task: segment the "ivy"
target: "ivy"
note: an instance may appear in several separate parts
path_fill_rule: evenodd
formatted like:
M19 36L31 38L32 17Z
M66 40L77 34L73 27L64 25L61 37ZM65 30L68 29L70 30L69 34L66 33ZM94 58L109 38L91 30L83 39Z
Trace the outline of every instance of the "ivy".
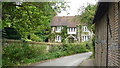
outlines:
M65 42L66 37L68 36L67 31L67 26L62 26L63 28L61 31L62 42Z

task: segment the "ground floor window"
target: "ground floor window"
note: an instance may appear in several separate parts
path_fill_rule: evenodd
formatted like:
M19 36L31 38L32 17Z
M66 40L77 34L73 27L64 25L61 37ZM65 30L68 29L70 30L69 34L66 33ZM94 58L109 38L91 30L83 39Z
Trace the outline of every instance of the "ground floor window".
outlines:
M91 37L87 36L82 36L82 41L89 41L87 40Z
M61 42L61 36L59 35L57 35L55 39L56 42Z

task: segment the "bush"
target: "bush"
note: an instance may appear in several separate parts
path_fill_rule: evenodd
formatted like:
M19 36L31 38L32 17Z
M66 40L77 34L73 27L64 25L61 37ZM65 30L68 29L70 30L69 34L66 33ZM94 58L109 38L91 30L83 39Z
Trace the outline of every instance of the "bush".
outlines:
M43 41L40 37L34 34L32 34L31 33L30 38L32 41L38 41L36 42Z
M19 65L20 63L24 63L25 62L24 59L30 59L35 57L39 55L40 54L45 54L46 49L45 51L46 47L47 46L34 45L30 45L26 43L20 44L13 43L13 44L8 45L3 47L3 62L2 60L4 66L5 65Z
M50 59L59 57L64 56L75 54L79 53L86 52L89 50L87 49L86 48L85 43L77 44L67 44L59 45L55 45L51 47L50 47L48 51L46 50L46 46L42 45L36 45L25 43L18 44L14 43L12 44L10 44L6 46L3 46L3 59L2 63L3 61L3 66L22 65L20 64L31 63L38 62L38 61Z
M50 47L52 48L48 51L51 53L55 53L53 54L55 57L59 57L69 55L78 53L87 52L89 50L85 48L87 47L85 45L75 44L65 44L62 46L56 46Z

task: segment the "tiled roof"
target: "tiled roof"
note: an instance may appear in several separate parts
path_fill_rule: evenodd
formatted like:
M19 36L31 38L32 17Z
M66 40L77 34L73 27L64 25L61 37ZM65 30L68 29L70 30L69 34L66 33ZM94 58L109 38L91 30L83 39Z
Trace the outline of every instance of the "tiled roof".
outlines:
M55 16L54 18L53 16L52 22L51 20L50 26L63 26L72 27L76 27L77 24L79 24L79 22L75 20L75 16Z

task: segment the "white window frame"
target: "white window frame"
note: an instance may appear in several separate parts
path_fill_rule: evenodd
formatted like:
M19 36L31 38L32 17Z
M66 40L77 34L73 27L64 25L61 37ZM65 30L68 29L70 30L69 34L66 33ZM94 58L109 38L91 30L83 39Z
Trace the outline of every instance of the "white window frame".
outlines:
M68 27L67 29L67 33L70 34L76 34L76 28L74 27Z
M59 35L57 35L55 39L55 42L61 42L61 36Z
M57 26L56 28L56 32L61 32L61 28L63 27Z
M68 28L68 31L71 32L76 32L76 28L70 28L72 27Z
M82 29L83 32L88 32L88 30L87 26L83 26Z

